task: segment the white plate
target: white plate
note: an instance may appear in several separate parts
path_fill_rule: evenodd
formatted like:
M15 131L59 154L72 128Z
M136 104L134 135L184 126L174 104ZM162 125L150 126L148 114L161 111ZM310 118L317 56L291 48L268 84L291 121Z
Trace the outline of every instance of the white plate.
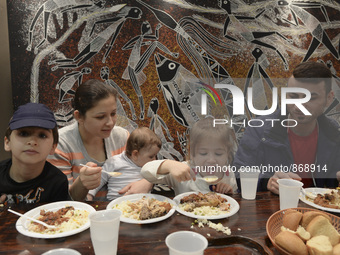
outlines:
M301 192L299 197L301 201L315 208L326 211L331 212L340 213L340 209L329 208L318 205L313 202L306 199L304 194ZM304 190L307 192L311 192L315 194L323 194L328 193L333 189L321 188L305 188Z
M201 219L205 219L212 220L225 218L230 217L238 212L238 211L240 207L237 201L229 196L223 194L217 193L217 194L223 198L227 199L230 204L230 211L223 214L211 216L202 216L196 215L193 213L185 211L179 208L180 200L184 197L193 194L197 194L200 192L187 192L178 195L173 199L177 205L177 211L184 215L192 218Z
M148 193L144 194L135 194L123 196L112 201L108 204L106 209L109 210L109 209L113 209L114 205L119 205L121 202L126 201L130 201L132 202L137 201L143 198L144 196L148 198L153 198L160 201L164 201L168 202L172 205L172 209L165 215L160 217L155 218L146 220L138 220L127 218L122 215L120 219L121 222L136 224L147 224L157 222L164 220L168 218L175 212L176 208L176 204L174 201L167 197L155 194L151 194Z
M90 220L82 226L76 229L69 231L61 233L51 234L45 234L33 232L28 230L28 227L31 221L21 216L16 223L16 228L18 232L24 235L35 238L42 238L47 239L64 237L76 234L82 232L90 227ZM25 213L24 215L35 218L39 218L41 210L56 211L67 206L72 206L76 209L88 211L90 213L96 211L93 207L85 203L73 201L63 201L51 203L37 207Z

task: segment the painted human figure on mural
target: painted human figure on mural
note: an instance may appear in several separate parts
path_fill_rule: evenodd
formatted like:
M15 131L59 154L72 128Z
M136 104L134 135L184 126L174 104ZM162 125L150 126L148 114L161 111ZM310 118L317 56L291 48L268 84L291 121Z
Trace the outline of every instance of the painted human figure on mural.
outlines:
M248 72L246 82L244 88L244 93L247 97L247 90L251 83L252 84L253 92L253 105L255 109L259 110L263 110L268 108L268 104L264 86L264 81L268 84L271 89L274 87L273 83L268 75L265 70L269 65L269 61L260 48L255 48L252 52L253 57L255 58L255 62L252 65Z
M158 41L159 35L159 29L161 28L161 24L158 24L155 30L155 34L151 35L152 31L151 27L148 21L142 22L141 30L141 34L135 37L130 40L123 46L122 50L132 49L128 62L128 65L123 74L122 78L130 80L133 87L138 97L140 106L140 119L143 120L145 112L145 106L143 96L140 87L145 81L146 77L143 70L148 63L150 57L154 52L157 48L170 55L177 58L179 53L173 53L166 47ZM143 45L149 45L142 55L141 54L141 49Z
M161 139L162 143L162 147L158 154L157 158L160 159L174 159L173 156L175 156L179 161L183 160L183 156L175 149L174 148L174 143L167 140L163 132L163 128L164 129L166 133L169 140L173 142L174 138L171 135L167 126L163 119L157 114L159 107L159 102L157 98L152 98L150 102L150 103L147 116L151 119L150 123L149 128L154 131L157 136Z
M303 23L306 28L310 31L313 38L310 44L307 52L303 60L303 62L308 60L321 43L325 46L336 59L339 59L339 53L333 45L332 42L323 28L318 19L304 9L305 8L320 8L325 17L327 22L330 23L329 18L326 10L322 3L304 2L297 2L291 1L291 2L284 0L280 0L277 2L279 7L288 7L293 17L293 21L289 21L288 19L282 19L290 24L297 26L299 25L298 19Z
M91 68L86 67L81 69L81 71L75 71L64 75L58 82L55 89L59 89L59 97L58 101L59 103L63 103L71 101L74 97L70 97L64 98L68 95L74 96L75 92L76 91L72 89L75 83L79 84L77 85L79 86L82 82L83 75L91 73Z
M58 64L52 68L52 72L53 71L59 68L75 68L81 66L89 60L95 55L99 52L109 39L111 37L112 37L107 50L104 56L103 63L110 52L115 41L122 27L127 19L141 19L142 12L139 8L133 7L124 7L118 14L116 17L95 22L94 26L97 24L108 23L112 23L103 31L98 34L78 55L72 59L64 59L54 60L49 62L50 66L51 64ZM91 32L91 34L94 30L94 27Z
M324 61L320 59L319 62L323 63L331 70L333 78L332 85L332 90L334 94L334 98L333 101L325 111L325 115L329 116L329 117L337 115L340 115L340 112L336 110L340 103L340 78L337 74L337 72L333 65L333 61L329 60L325 63Z
M174 139L171 135L169 129L164 121L158 114L159 104L159 100L156 98L152 98L150 102L149 108L148 111L148 117L151 118L150 124L149 126L152 131L153 129L158 124L160 124L162 126L166 133L169 140L173 141ZM158 122L160 123L157 123Z
M100 75L101 79L105 81L105 83L109 84L110 85L116 89L120 97L124 99L128 104L130 108L133 121L134 120L138 119L137 118L133 104L131 100L130 99L120 87L111 79L109 79L110 71L109 67L105 66L103 67L102 67L100 71Z
M55 116L57 123L58 127L62 127L67 125L71 123L74 119L73 113L73 109L69 110L70 111L65 111L65 113L64 114L64 110L60 109L59 111L55 112Z
M33 32L36 25L37 20L39 19L40 15L43 15L43 33L44 37L40 43L35 47L35 53L37 53L38 48L44 44L47 39L47 34L48 24L49 18L51 13L56 12L61 12L61 13L78 9L83 8L102 8L106 1L99 1L95 2L90 0L70 0L66 1L62 0L48 0L42 4L38 9L31 23L29 30L29 37L27 49L30 52L32 48L33 36Z
M263 14L265 10L260 11L255 17L250 17L235 15L233 14L232 5L230 0L218 0L219 7L225 10L227 14L227 18L225 21L223 30L224 36L228 39L234 41L238 41L234 37L230 36L228 30L230 24L232 24L242 37L244 39L251 43L271 49L275 51L279 56L282 60L284 65L285 70L289 69L288 63L286 59L280 51L276 47L272 45L259 40L258 39L264 38L272 35L276 35L285 40L286 41L291 42L291 40L287 38L280 33L276 31L265 31L261 32L259 31L253 32L255 31L250 31L247 27L242 24L241 20L256 20L259 16Z

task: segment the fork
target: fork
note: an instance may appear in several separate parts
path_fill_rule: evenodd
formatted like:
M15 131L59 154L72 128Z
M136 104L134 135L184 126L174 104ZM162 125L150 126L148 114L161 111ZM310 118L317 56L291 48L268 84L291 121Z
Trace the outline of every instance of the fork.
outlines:
M10 209L7 210L12 213L25 218L40 224L48 228L54 229L58 227L52 225L46 224L46 223L36 219L30 217L23 214L17 212Z

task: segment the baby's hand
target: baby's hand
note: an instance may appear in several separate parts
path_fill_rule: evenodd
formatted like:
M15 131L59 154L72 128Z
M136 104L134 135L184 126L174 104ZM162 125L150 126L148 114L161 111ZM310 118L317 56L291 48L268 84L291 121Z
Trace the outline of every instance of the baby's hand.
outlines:
M213 191L218 192L216 193L227 194L233 194L233 191L231 186L225 183L219 183L213 186Z

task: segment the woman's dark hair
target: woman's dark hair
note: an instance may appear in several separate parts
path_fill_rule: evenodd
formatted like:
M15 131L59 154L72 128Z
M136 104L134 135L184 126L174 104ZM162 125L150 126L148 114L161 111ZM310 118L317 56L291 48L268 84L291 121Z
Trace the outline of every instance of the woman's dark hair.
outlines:
M319 83L323 81L325 84L325 89L326 95L331 91L332 81L332 74L329 68L324 64L319 62L314 62L311 61L307 62L303 62L296 66L293 72L293 75L295 79L301 82L306 83L310 83L315 84Z
M86 112L97 105L97 103L103 99L113 96L117 99L117 94L118 96L117 90L113 87L101 81L94 79L90 79L80 85L76 91L73 103L73 109L79 111L80 115L85 116Z

